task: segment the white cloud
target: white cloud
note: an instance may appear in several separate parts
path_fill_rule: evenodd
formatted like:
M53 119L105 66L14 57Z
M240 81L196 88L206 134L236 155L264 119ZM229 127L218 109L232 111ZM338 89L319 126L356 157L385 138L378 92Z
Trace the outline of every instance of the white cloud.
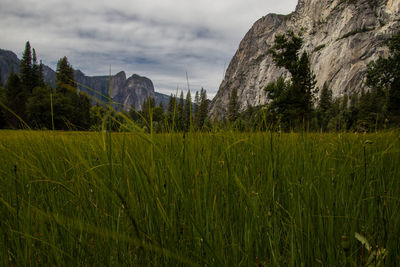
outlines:
M0 7L0 48L12 50L21 56L26 40L30 40L32 46L36 48L39 57L47 64L54 68L57 60L63 56L67 56L74 67L80 69L88 75L99 75L108 73L109 65L111 65L114 73L124 69L128 75L135 73L152 78L156 91L169 93L175 91L178 85L181 90L186 88L186 71L188 72L192 91L205 87L210 98L215 94L222 79L223 73L238 46L241 39L256 20L268 13L278 13L287 14L294 10L297 0L284 1L272 0L159 0L117 0L109 1L101 0L71 1L51 0L1 0Z

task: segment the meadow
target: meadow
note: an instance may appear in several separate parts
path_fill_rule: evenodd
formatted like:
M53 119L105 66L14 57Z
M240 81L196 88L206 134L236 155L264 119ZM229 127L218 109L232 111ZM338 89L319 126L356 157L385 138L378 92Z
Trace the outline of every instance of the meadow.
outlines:
M232 132L202 133L167 133L161 134L92 132L0 131L0 266L226 266L396 266L400 259L400 132L394 131L362 135L353 133L331 134L303 133L238 133Z

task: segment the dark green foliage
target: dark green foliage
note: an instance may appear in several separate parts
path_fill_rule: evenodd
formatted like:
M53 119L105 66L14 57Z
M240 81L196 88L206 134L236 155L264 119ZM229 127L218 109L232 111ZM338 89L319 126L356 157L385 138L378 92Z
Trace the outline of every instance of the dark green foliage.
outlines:
M376 90L376 94L382 95L383 93L386 97L385 105L385 111L387 112L387 116L390 125L400 125L400 52L400 32L392 37L387 44L390 52L388 57L386 58L381 57L376 61L371 62L368 66L367 83L368 86Z
M107 109L105 107L98 105L94 105L96 106L92 106L89 111L90 125L91 125L90 129L92 130L99 131L103 128L103 122L105 117L107 113ZM134 111L133 107L130 112L130 114L133 114L133 109Z
M57 93L60 93L64 95L71 93L75 94L76 92L77 85L74 79L74 71L72 67L69 63L67 57L64 57L59 60L57 64L56 79L56 89Z
M290 111L287 104L289 101L289 91L291 86L292 86L290 82L286 82L284 78L280 77L277 81L268 85L265 89L268 94L269 99L272 99L271 103L267 106L269 117L269 121L271 121L275 124L279 123L280 124L289 125L291 116Z
M333 104L332 91L329 87L327 83L325 83L321 91L320 98L318 105L317 113L320 129L324 132L328 130L328 124L331 119L333 116Z
M190 91L188 91L186 97L184 109L183 119L184 123L184 131L187 132L189 131L192 125L192 101Z
M32 67L31 72L32 72L31 76L32 82L31 80L32 86L32 92L34 88L41 85L40 76L39 71L40 73L40 68L37 61L37 58L35 49L32 49Z
M175 124L178 131L182 131L184 128L184 95L182 90L181 92L177 106L176 120Z
M22 88L20 88L24 91L24 95L27 99L29 92L30 94L34 86L33 72L32 67L32 56L31 47L29 41L26 44L24 52L22 58L20 62L20 76Z
M73 96L73 101L74 111L71 117L74 124L78 130L86 130L90 128L90 115L91 101L89 96L84 92L79 92L79 93Z
M198 108L200 104L200 98L199 93L200 92L196 91L194 101L194 112L193 112L194 114L197 113Z
M364 26L363 28L357 29L349 32L345 34L336 40L340 40L354 35L360 33L362 33L374 30L374 28L367 28Z
M291 75L291 82L285 82L283 78L278 79L276 82L269 85L265 88L271 101L269 108L273 117L269 119L279 124L279 127L285 130L309 128L313 115L314 94L318 91L314 89L316 83L315 76L311 70L308 54L304 51L299 58L299 53L302 43L302 39L296 35L291 31L283 35L276 35L274 46L269 50L277 66L286 68Z
M6 83L5 88L5 103L8 108L21 118L25 115L25 95L22 88L23 86L19 77L19 76L12 71ZM20 121L15 115L8 111L5 111L5 115L7 122L8 126L12 128L18 128L20 125Z
M90 109L91 105L89 97L83 92L78 93L76 83L74 79L74 71L67 58L65 56L59 60L57 65L56 88L53 105L54 115L54 121L56 129L60 129L65 130L69 129L82 130L89 129L90 125Z
M175 126L176 120L175 122L176 116L176 98L172 93L169 98L169 100L167 110L167 115L166 113L167 118L168 128L171 130L175 130Z
M155 107L155 99L150 97L146 98L148 99L145 99L142 105L142 108L141 113L144 120L148 127L150 126L150 122L153 118L152 119L153 114L153 110Z
M28 99L26 106L27 119L29 123L32 128L41 129L52 129L51 102L50 95L52 90L50 86L40 87L38 86L33 89L32 95Z
M164 130L164 128L166 121L166 116L164 113L164 109L161 102L159 106L156 106L154 98L149 97L143 102L142 107L142 109L139 114L139 119L137 115L132 115L137 118L136 122L142 127L148 131L152 130L156 132L160 132Z
M5 116L6 112L4 108L0 106L0 129L2 129L6 127L6 118ZM6 98L5 89L0 84L0 104L5 104L6 102ZM1 74L0 72L0 76L1 78Z
M200 102L196 116L197 129L201 130L205 126L206 120L208 116L208 102L207 97L206 90L202 88L200 92Z
M326 45L324 44L320 45L318 45L318 46L314 48L313 52L316 52L326 47Z
M278 67L282 67L286 69L294 76L296 75L298 68L298 64L299 60L298 57L298 53L302 45L303 40L292 31L290 31L285 34L279 35L278 34L275 38L274 44L269 52L272 54L274 61Z
M228 118L230 122L234 122L238 119L239 115L239 106L237 92L237 87L233 88L230 94L228 106Z

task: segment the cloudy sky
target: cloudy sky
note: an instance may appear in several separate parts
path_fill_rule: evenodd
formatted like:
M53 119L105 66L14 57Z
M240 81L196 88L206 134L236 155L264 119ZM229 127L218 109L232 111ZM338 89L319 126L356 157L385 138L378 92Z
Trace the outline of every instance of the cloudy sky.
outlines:
M113 74L123 70L130 76L134 73L150 78L153 82L156 91L168 94L177 90L186 90L186 71L188 74L191 91L198 90L203 86L211 99L216 93L224 73L241 40L256 20L269 13L288 14L294 10L298 0L138 0L70 0L66 1L56 0L0 0L0 48L11 50L21 57L26 41L29 40L43 63L55 69L57 60L66 55L75 69L79 69L89 76L108 74L110 65Z

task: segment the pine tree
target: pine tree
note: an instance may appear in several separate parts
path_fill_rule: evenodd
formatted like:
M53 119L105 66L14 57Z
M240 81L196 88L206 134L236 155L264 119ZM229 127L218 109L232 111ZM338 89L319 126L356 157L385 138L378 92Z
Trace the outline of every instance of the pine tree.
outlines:
M184 98L183 91L181 91L181 92L177 108L176 124L177 128L178 131L182 131L184 127Z
M40 86L40 73L39 75L40 69L37 60L36 52L34 48L32 50L32 68L31 72L32 82L32 91L35 87Z
M39 129L45 128L50 129L52 128L52 119L50 98L50 94L52 89L48 86L40 87L42 86L38 86L33 89L32 95L28 98L26 106L27 119L31 127Z
M208 115L208 103L206 91L202 88L200 92L200 102L197 114L197 127L198 129L202 129L203 128Z
M34 82L33 84L32 65L32 56L31 47L29 41L26 44L24 52L22 58L20 62L20 75L21 83L25 92L27 98L29 93L31 93L33 88Z
M192 102L191 98L190 89L187 93L185 102L184 111L184 131L189 131L192 123Z
M327 131L328 124L330 120L333 116L332 111L333 100L332 97L332 91L329 87L327 83L324 83L320 96L317 113L318 113L318 120L322 131Z
M385 58L381 57L377 60L372 62L368 65L367 80L367 84L370 88L379 90L385 93L386 97L385 106L385 111L389 121L392 126L396 126L400 125L400 70L400 31L388 41L387 45L389 48L389 56Z
M42 87L45 85L44 78L44 73L43 75L44 67L42 62L40 59L38 74L38 82L39 86L43 86Z
M309 55L305 52L303 52L298 64L298 69L297 76L293 80L293 84L298 84L299 86L298 90L300 91L301 103L301 109L304 113L303 117L305 121L311 121L312 114L313 110L313 97L317 92L317 90L314 90L316 85L315 74L312 72L309 60Z
M197 113L199 105L200 105L200 98L199 93L200 92L196 91L194 101L194 109L193 113L195 117L196 112Z
M174 95L172 93L169 98L167 110L167 122L170 129L170 130L174 130L175 125L175 119L176 101L176 97L172 96Z
M90 127L90 118L91 100L87 93L83 92L79 92L78 94L74 94L72 98L72 103L74 107L74 111L72 115L72 119L71 120L76 127L80 130L88 130Z
M57 93L60 93L65 95L69 93L66 92L68 92L76 94L76 91L77 85L74 78L74 71L72 67L69 63L67 57L64 57L59 60L57 64L56 79L56 87Z
M56 80L56 92L53 103L54 109L54 123L56 128L64 130L71 129L75 126L77 116L76 113L77 110L75 105L77 105L79 101L77 101L77 94L76 83L74 79L74 72L72 67L69 63L67 58L63 56L63 58L59 60L57 65Z
M155 107L155 99L149 96L147 99L145 99L142 105L142 115L145 121L144 123L150 126L151 119L152 121L153 119L153 111Z
M283 84L282 81L271 86L267 86L266 91L269 92L272 102L270 106L278 107L284 112L279 114L281 125L286 130L296 127L305 126L309 125L313 114L313 96L318 91L314 89L316 83L315 76L311 70L308 55L305 51L299 59L299 51L303 42L301 38L297 36L291 30L285 34L276 36L274 46L269 50L277 67L283 67L291 73L291 84ZM279 101L279 103L274 103L274 101Z
M21 118L25 112L25 100L22 88L22 84L18 75L17 76L12 69L9 77L5 85L5 103L8 108ZM12 128L18 128L20 124L19 119L15 117L15 115L7 111L6 110L5 115L8 126Z
M230 94L228 106L228 117L229 121L233 123L234 122L238 119L239 115L239 106L237 92L237 88L233 88Z

